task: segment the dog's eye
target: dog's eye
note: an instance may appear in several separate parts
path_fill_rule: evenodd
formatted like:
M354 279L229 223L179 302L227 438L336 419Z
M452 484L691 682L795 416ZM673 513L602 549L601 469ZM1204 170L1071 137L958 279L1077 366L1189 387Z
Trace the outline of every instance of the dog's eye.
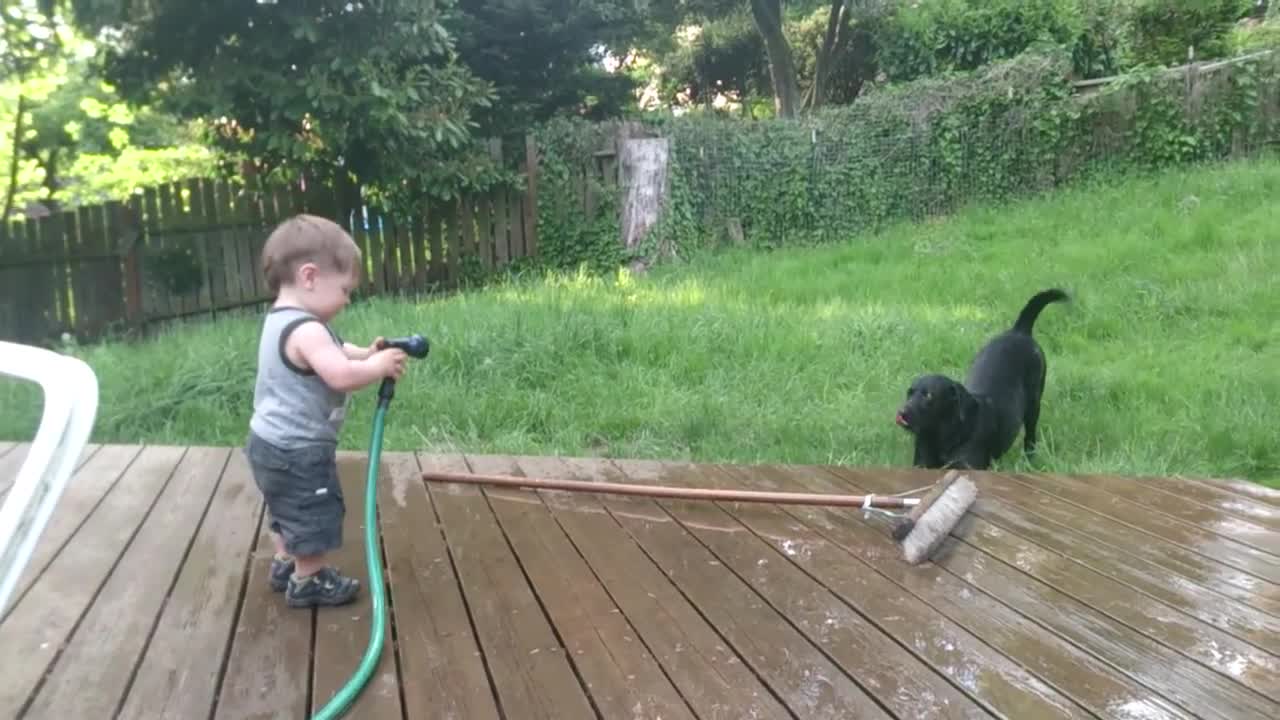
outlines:
M932 394L930 391L926 391L925 390L924 395L925 400L931 400L932 398Z

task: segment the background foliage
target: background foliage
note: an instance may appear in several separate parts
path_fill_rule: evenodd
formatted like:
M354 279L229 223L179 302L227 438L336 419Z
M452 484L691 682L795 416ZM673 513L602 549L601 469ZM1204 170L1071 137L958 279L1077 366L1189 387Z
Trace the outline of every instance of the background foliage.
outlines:
M1229 54L1231 30L1236 22L1256 4L1253 0L1138 0L1129 19L1129 27L1133 40L1133 57L1136 63L1174 65L1187 62L1189 48L1194 47L1195 57L1205 59L1222 57Z
M1038 46L1009 60L992 63L974 71L941 74L871 92L853 106L833 107L799 121L765 120L746 122L723 116L699 114L648 121L646 128L671 139L671 196L666 219L655 231L650 244L671 244L685 254L733 241L738 225L747 244L767 248L843 239L903 218L921 219L974 202L999 201L1106 174L1142 172L1257 150L1280 140L1280 59L1267 55L1200 77L1190 96L1183 76L1152 69L1134 73L1081 97L1070 86L1072 58L1062 47ZM540 209L540 229L572 237L573 252L560 252L548 260L569 265L605 251L588 249L592 239L603 247L618 242L615 209L601 206L591 217L573 203ZM604 141L598 124L559 122L544 153L544 166L581 166ZM548 201L566 192L548 178L544 195Z
M401 207L450 197L463 188L485 188L501 175L482 148L470 143L475 111L492 105L492 88L457 60L454 38L442 23L455 8L452 1L387 0L380 2L245 3L239 0L167 0L141 4L101 5L77 17L85 31L111 30L111 40L101 44L105 75L133 102L155 104L181 117L207 119L210 141L217 147L242 158L257 173L329 179L347 175Z
M533 133L539 149L539 164L537 220L540 260L543 265L557 268L585 267L595 272L610 272L624 260L622 247L618 239L618 195L607 182L595 158L595 153L608 145L616 128L615 124L559 118L540 125ZM590 213L587 206L588 192L595 204Z
M183 178L210 174L214 170L216 154L199 141L200 122L182 122L149 106L126 104L114 87L102 80L92 60L93 46L59 15L43 15L35 5L8 6L5 33L18 44L0 44L0 63L5 71L0 77L0 166L5 169L4 193L12 192L14 211L21 211L37 203L50 210L123 198L141 188Z

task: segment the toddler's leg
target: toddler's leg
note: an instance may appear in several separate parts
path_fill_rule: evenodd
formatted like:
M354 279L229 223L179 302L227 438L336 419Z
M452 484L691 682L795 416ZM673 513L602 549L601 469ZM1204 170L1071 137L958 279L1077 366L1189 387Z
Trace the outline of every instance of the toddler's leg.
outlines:
M286 547L295 559L295 566L286 591L286 601L292 607L305 607L343 605L354 600L360 588L359 580L343 575L325 562L327 555L342 546L345 505L337 472L336 458L329 454L323 460L307 466L308 475L313 478L311 491L299 497L299 506L292 523L285 526Z
M270 520L269 531L275 551L269 577L272 589L285 592L288 604L295 607L345 604L354 599L359 589L358 580L344 577L323 564L324 555L341 546L343 517L345 510L333 448L313 447L281 449L251 435L246 450L257 484L263 493Z
M276 557L285 557L289 555L285 547L285 542L283 536L281 535L273 524L273 526L269 533L272 540Z
M290 466L287 457L278 449L250 433L244 451L256 483L263 495L267 510L269 534L271 538L274 552L268 575L268 585L274 592L284 592L294 568L294 560L286 550L284 538L281 533L281 526L276 516L276 511L282 491L289 483L288 470Z
M287 588L289 579L295 570L295 558L287 552L284 539L278 530L278 525L272 520L272 528L269 532L274 547L274 551L269 574L269 587L276 592L284 592Z

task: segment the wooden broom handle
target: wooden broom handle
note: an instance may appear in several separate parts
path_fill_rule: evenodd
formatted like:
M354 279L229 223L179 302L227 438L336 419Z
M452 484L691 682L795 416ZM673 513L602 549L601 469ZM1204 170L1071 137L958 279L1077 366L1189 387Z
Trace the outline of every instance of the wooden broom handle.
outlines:
M919 503L919 499L890 496L839 495L835 494L774 492L703 488L690 488L666 486L522 477L509 475L494 475L437 471L427 471L422 474L424 480L437 482L493 485L529 489L544 489L680 499L832 506L849 506L862 507L870 496L869 507L885 509L898 509L912 507Z

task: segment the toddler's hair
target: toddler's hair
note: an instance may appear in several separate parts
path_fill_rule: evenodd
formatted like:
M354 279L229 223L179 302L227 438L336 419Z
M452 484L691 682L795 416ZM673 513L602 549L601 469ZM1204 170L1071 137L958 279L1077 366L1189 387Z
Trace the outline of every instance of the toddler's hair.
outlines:
M273 294L278 292L281 286L292 281L298 267L307 262L311 262L336 272L352 272L362 258L360 250L348 233L338 224L322 217L308 214L299 214L280 223L273 231L265 243L262 255L263 270L268 287Z

